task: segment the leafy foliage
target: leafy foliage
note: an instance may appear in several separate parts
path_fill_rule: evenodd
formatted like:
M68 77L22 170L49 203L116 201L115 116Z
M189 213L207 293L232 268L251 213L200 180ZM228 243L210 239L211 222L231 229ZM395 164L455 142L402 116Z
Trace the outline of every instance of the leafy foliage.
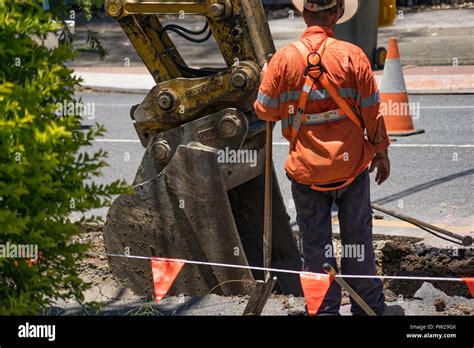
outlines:
M96 32L89 30L88 29L87 43L91 49L92 51L96 51L99 56L99 59L102 61L107 55L107 53L105 49L102 45L100 40Z
M66 43L51 51L42 44L49 32L58 30L50 12L46 13L35 0L0 0L0 245L38 245L40 259L35 264L25 259L0 258L0 315L12 315L34 314L57 298L84 300L83 291L88 287L78 276L77 261L82 258L88 246L74 241L74 237L80 233L79 226L85 223L95 223L100 220L95 216L83 217L75 224L71 219L72 214L79 215L110 204L112 197L126 191L124 182L118 181L108 185L98 184L93 181L106 165L106 152L91 153L90 147L94 138L104 134L104 128L98 125L86 131L81 129L81 115L77 112L64 112L64 105L77 105L81 102L74 97L74 87L80 82L63 63L73 58L72 47Z
M69 20L75 19L75 8L78 8L84 15L87 20L91 20L95 9L103 8L105 0L75 0L73 3L62 0L49 0L50 9L54 17L60 24L61 28L59 41L62 43L72 44L73 36L68 26L66 21ZM82 50L97 52L100 61L102 61L108 54L102 44L97 33L87 27L87 43L88 47L81 49Z

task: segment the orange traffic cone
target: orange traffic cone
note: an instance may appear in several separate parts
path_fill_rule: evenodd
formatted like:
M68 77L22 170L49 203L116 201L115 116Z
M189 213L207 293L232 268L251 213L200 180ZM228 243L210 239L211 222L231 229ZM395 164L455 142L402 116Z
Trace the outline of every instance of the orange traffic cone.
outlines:
M381 102L380 109L381 113L384 117L385 124L389 135L394 136L407 136L426 132L423 130L414 130L413 119L411 115L407 92L401 64L397 41L397 38L390 38L388 48L388 52L384 69L380 91Z

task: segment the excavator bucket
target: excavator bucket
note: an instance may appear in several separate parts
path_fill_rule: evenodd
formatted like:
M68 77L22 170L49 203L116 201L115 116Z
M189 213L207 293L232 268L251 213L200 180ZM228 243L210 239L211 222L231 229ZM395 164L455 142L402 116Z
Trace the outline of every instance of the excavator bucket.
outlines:
M164 257L225 264L263 267L263 232L265 124L255 116L252 106L257 94L261 67L275 50L261 2L242 0L153 1L109 0L105 6L106 11L119 22L157 83L141 104L132 108L131 115L138 135L146 151L134 181L134 194L119 196L109 210L104 230L106 250L111 253ZM160 15L183 13L201 16L209 33L215 37L228 68L198 69L189 67L182 59L167 32L172 28L179 31L180 25L161 25ZM243 268L186 264L168 294L202 296L212 292L224 295L250 294L255 279L263 279L263 273ZM299 255L276 178L273 173L273 235L272 268L301 270ZM129 258L110 258L112 272L128 284L139 296L151 293L152 279L149 261ZM298 276L286 273L274 273L278 278L276 289L282 293L297 295L301 293Z

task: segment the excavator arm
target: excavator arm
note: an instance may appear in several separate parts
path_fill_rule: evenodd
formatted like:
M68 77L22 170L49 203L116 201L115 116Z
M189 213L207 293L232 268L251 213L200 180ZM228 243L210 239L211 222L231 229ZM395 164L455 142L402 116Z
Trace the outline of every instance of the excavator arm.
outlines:
M126 250L135 255L167 257L232 264L262 266L263 207L265 124L255 116L252 105L257 96L260 79L260 69L275 50L261 1L249 0L205 0L185 1L153 0L107 0L105 6L106 12L117 20L156 82L141 104L132 107L131 114L135 128L143 146L147 149L134 181L135 194L119 196L109 211L104 231L106 246L109 252L122 253ZM263 274L243 269L187 265L171 289L172 294L184 293L201 297L217 285L217 292L226 295L247 294L254 279L263 279ZM301 270L298 252L278 185L273 185L273 267ZM214 36L226 66L198 68L187 65L168 32L173 32L198 45ZM115 275L124 280L140 295L151 291L151 274L147 263L141 260L111 259L111 267ZM298 277L286 274L279 274L277 287L283 293L300 295ZM181 25L184 17L202 18L203 26L201 30L192 30ZM176 18L178 23L162 24L162 18Z
M212 0L190 1L127 1L113 0L106 3L106 11L118 21L157 84L150 92L144 102L135 110L133 115L136 122L138 134L144 145L157 133L170 129L213 112L238 105L240 110L246 113L252 113L252 101L258 88L260 68L275 50L261 2L257 1ZM194 34L205 34L205 39L214 36L227 66L227 69L197 69L189 67L184 61L168 34L169 31L184 33L185 37L201 45L204 40L190 37ZM202 16L205 26L201 31L193 31L176 24L162 25L158 15L171 15Z

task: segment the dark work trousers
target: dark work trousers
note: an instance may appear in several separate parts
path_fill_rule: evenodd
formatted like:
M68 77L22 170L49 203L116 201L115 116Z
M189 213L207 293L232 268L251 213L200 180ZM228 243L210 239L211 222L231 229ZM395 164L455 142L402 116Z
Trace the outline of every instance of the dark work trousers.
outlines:
M297 221L300 233L300 242L301 254L304 270L309 272L324 273L322 265L327 262L337 269L336 261L332 241L331 210L334 201L338 209L341 241L343 250L347 250L341 257L341 274L364 275L376 275L376 270L372 234L372 215L370 197L370 184L368 171L366 170L356 178L354 182L342 189L329 191L314 191L310 186L300 184L292 180L292 192L297 214ZM345 279L351 286L378 315L382 314L384 307L383 285L380 279ZM317 315L335 315L339 313L341 297L341 288L334 280L319 310ZM351 299L351 310L354 315L365 315L364 310Z

